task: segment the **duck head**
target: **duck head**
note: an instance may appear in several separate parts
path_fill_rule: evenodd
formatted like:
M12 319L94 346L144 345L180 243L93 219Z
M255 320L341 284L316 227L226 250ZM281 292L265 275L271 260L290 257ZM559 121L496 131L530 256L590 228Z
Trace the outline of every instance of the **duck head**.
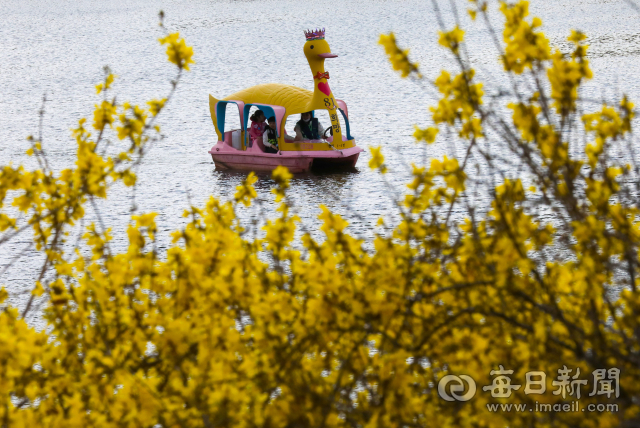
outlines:
M305 43L304 48L304 52L307 59L312 70L317 67L323 67L325 59L330 58L336 58L338 55L332 53L329 45L327 41L323 39L317 39L315 40L309 40Z
M333 54L328 43L325 39L325 30L323 29L317 29L314 31L305 31L306 42L304 46L304 52L310 66L311 70L314 75L318 72L324 73L324 60L328 58L334 58L338 55Z

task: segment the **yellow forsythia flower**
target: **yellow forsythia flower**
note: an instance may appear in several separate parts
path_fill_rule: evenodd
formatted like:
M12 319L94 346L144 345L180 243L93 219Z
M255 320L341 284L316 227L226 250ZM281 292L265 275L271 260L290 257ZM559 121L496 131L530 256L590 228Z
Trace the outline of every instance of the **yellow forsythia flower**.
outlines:
M413 63L409 60L408 55L409 51L400 49L397 44L394 33L389 33L389 35L381 34L378 43L384 47L390 61L394 70L401 72L401 77L404 78L408 77L411 73L415 73L418 78L422 77L419 71L418 65L417 63Z
M164 106L167 100L165 97L164 99L147 101L148 106L149 104L149 111L151 112L152 116L156 116Z
M273 170L272 175L273 180L276 181L277 187L271 190L276 196L276 202L278 202L284 197L286 189L289 187L289 181L293 176L285 166L279 166Z
M451 50L454 54L458 54L460 44L462 43L464 36L464 31L457 26L454 29L448 32L439 32L440 36L439 40L439 44Z
M434 142L439 131L438 128L431 127L424 129L419 128L419 127L414 125L415 131L413 135L417 141L425 141L426 143L431 144Z
M549 42L543 33L535 30L543 24L539 18L534 18L530 23L525 20L529 13L529 2L522 0L512 4L502 2L500 8L506 19L505 26L503 33L503 38L506 45L503 60L505 70L520 74L527 68L531 69L534 64L549 59L550 55Z
M158 214L154 212L144 214L140 215L131 217L136 223L136 227L141 228L146 228L149 235L152 240L154 237L154 233L158 230L155 222L155 218Z
M96 130L103 130L107 125L112 126L114 120L114 116L116 112L116 107L112 103L105 100L99 105L95 105L94 116L94 121L93 125Z
M381 152L381 146L377 147L371 147L370 150L372 156L369 162L369 167L372 169L379 169L382 174L387 173L387 168L384 162L384 157Z
M110 73L109 73L105 79L105 82L100 84L96 85L96 90L97 94L99 94L103 91L105 91L110 88L111 84L112 84L116 76L114 74Z
M236 202L240 202L246 206L250 206L252 200L258 196L253 185L257 180L257 176L251 171L248 176L242 181L242 184L236 187L237 192L235 193L234 198Z
M163 38L159 38L159 43L167 45L167 51L166 51L169 61L177 65L181 69L189 70L189 64L193 64L196 63L192 60L193 52L193 48L186 45L185 40L179 36L178 32L172 33Z

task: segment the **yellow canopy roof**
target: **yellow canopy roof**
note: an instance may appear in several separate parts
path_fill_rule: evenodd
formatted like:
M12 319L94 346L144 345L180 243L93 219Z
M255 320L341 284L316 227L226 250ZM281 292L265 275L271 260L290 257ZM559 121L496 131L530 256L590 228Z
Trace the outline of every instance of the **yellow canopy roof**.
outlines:
M308 111L313 97L313 92L296 86L272 83L257 85L240 91L224 98L225 101L235 100L244 102L246 104L263 104L276 105L285 107L287 115L298 114Z

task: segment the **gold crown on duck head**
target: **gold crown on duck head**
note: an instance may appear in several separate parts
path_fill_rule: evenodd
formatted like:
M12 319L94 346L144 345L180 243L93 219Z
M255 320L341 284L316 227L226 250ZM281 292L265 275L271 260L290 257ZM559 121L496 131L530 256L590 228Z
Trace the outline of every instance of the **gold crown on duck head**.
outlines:
M304 32L307 41L314 40L324 40L325 36L325 29L323 28L322 30L318 29L314 30L316 31L307 30Z

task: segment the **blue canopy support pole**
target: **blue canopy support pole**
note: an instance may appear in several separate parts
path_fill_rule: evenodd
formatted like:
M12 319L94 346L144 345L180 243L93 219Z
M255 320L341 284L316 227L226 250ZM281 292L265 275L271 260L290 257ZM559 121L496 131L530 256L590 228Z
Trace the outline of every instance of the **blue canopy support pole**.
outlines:
M338 108L342 115L345 123L346 128L347 140L352 140L353 138L350 133L350 128L349 121L346 114L345 113L341 108Z
M224 142L225 127L225 123L226 107L229 101L220 101L217 103L216 110L217 124L223 140Z
M227 104L231 103L237 106L241 125L241 131L245 131L246 127L247 126L243 127L243 116L242 112L243 112L244 103L241 101L227 100L229 101L218 101L216 105L216 114L218 129L220 131L223 141L224 139L224 135L226 111Z
M248 123L249 116L248 115L251 105L252 104L245 104L243 114L244 119L242 125L245 130L244 137L244 147L247 147L248 129L247 125Z

